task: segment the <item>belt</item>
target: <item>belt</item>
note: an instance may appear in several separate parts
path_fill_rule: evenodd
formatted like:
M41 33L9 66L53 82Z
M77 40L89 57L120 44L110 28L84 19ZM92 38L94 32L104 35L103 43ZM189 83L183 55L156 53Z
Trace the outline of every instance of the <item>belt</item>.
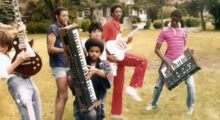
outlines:
M19 73L15 72L13 72L13 74L19 77L21 77L25 79L29 78L30 76L23 75Z

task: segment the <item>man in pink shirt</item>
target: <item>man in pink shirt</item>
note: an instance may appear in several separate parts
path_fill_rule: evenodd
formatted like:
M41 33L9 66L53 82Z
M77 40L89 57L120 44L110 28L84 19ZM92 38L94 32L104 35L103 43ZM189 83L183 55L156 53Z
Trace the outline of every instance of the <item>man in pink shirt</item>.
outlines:
M121 114L122 112L122 95L124 80L124 74L125 66L134 67L135 67L135 70L131 80L130 83L129 87L126 88L126 93L132 96L134 100L139 101L141 101L141 99L138 95L136 91L137 86L138 87L142 87L144 78L145 70L146 70L147 62L145 59L135 55L127 53L125 53L125 58L121 61L117 60L114 56L115 55L110 55L107 50L107 60L111 62L117 63L117 74L114 79L113 97L112 100L112 111L111 109L112 117L115 118L122 118ZM116 40L116 36L121 32L120 30L120 26L119 21L121 17L122 13L122 9L121 6L116 5L111 8L111 12L112 20L103 26L102 39L106 42L110 40ZM130 43L132 39L133 38L130 38L127 43Z
M163 29L160 33L157 39L156 43L155 52L162 61L162 66L166 66L165 65L169 68L167 69L171 69L171 62L183 54L186 42L186 34L183 28L180 27L178 23L181 19L182 16L179 10L174 10L171 14L171 25ZM194 80L192 76L187 79L186 80L185 82L187 86L187 114L190 115L193 113L194 104L195 92ZM153 98L152 102L146 107L146 110L151 110L157 108L157 102L158 100L163 87L164 83L160 77L159 75L154 89ZM167 48L164 57L162 54L160 50L161 47L164 40L167 44Z

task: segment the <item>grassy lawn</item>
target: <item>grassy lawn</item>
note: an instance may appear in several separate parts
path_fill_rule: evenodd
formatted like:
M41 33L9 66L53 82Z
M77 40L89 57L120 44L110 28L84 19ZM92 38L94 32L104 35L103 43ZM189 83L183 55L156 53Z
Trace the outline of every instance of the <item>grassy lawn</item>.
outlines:
M168 91L164 86L164 88L159 101L159 105L158 109L150 112L145 110L146 105L151 101L153 89L157 78L157 72L160 62L159 58L154 53L155 40L160 30L142 30L135 35L132 44L132 48L129 52L142 56L148 60L148 66L145 74L144 87L138 90L138 91L144 101L137 103L129 96L123 93L123 115L129 118L129 120L199 120L220 120L220 92L218 91L220 87L220 70L219 72L220 64L220 33L212 31L196 33L189 33L187 47L195 49L195 56L199 64L203 69L194 75L196 87L196 97L194 114L191 116L186 116L186 85L183 83L172 91ZM51 73L48 61L48 56L46 46L46 35L28 35L35 40L34 48L42 58L43 62L43 69L36 75L33 78L40 92L42 102L43 120L54 120L54 109L56 90L55 81ZM0 120L19 120L20 118L17 108L8 91L5 83L1 81L0 84ZM64 120L73 120L73 108L72 106L73 98L69 90L69 98L65 109ZM108 91L106 103L106 119L110 120L111 103L112 93L112 88ZM133 72L133 68L126 68L125 79L125 83L124 87L128 86L131 76ZM86 37L88 33L81 33L81 36ZM167 45L164 44L163 51ZM128 30L124 33L127 34Z

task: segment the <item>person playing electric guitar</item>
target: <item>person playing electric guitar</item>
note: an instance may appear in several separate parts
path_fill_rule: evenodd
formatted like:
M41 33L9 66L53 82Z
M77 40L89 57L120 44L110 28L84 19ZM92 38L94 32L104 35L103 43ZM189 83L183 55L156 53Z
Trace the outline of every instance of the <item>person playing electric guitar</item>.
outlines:
M111 62L113 62L117 64L117 74L114 78L114 84L113 82L114 87L113 89L112 108L111 113L113 118L122 118L121 114L122 112L122 95L124 80L124 76L125 66L134 67L135 67L135 69L134 73L130 82L130 85L126 88L125 92L130 95L131 95L133 99L137 101L141 101L142 100L137 93L136 88L138 87L142 87L144 78L145 71L146 69L147 63L146 59L140 57L129 53L125 53L125 55L124 59L120 61L114 57L114 55L109 54L108 50L107 52L107 60ZM120 33L120 26L119 21L121 17L122 13L122 9L121 6L117 5L111 8L111 12L112 20L104 25L103 27L102 40L104 40L106 42L110 40L116 40L116 36ZM128 45L132 40L132 37L130 37L127 41Z

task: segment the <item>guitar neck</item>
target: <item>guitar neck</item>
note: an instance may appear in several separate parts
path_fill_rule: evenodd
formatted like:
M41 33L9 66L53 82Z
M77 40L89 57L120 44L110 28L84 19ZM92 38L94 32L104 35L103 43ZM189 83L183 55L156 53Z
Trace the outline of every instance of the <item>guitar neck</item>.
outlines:
M12 3L14 8L15 20L18 26L21 26L23 23L21 19L21 15L19 11L19 5L17 0L13 0ZM23 45L24 47L25 45L25 41L26 43L25 39L27 38L25 33L27 32L24 30L19 30L21 31L18 30L18 31L19 44Z
M138 27L135 29L127 35L124 39L125 42L137 32L140 28Z

